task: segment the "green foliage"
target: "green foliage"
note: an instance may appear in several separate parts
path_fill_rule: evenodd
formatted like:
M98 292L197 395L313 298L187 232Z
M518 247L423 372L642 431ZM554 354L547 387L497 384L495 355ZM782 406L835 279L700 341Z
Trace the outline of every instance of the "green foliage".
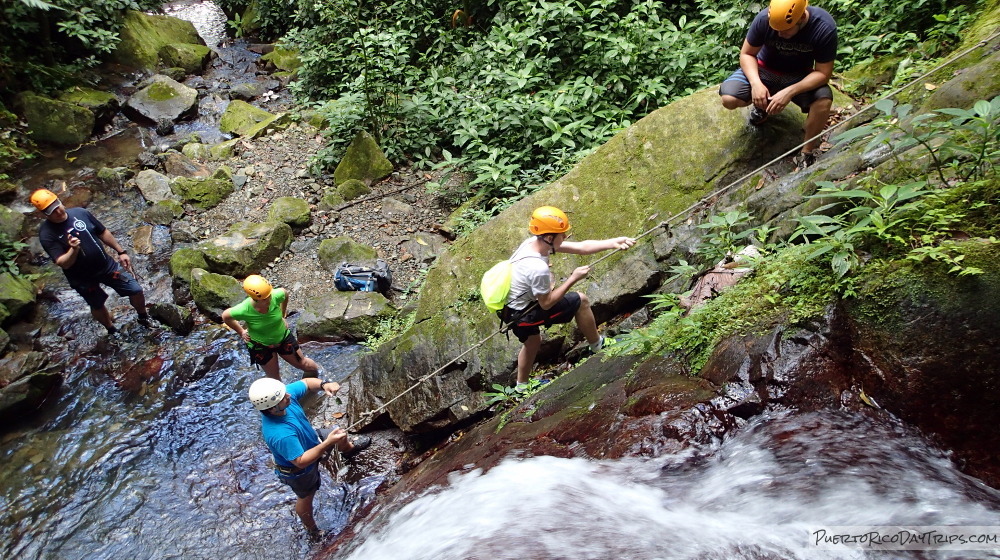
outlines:
M360 343L370 352L374 352L385 343L394 338L407 329L412 325L415 317L415 313L410 313L404 316L397 315L389 318L380 319L367 335L366 340Z
M19 124L16 115L10 112L0 102L0 180L7 179L7 172L11 170L24 160L32 159L36 154L32 151L33 145L26 133Z
M698 250L709 262L714 263L738 252L746 245L746 241L755 232L750 226L750 217L748 213L737 210L733 210L720 215L713 215L704 223L697 225L701 229L709 230L702 236L702 243Z
M484 396L487 398L486 406L491 406L498 403L505 405L515 404L536 393L545 385L540 379L532 378L525 384L514 387L497 384L492 384L493 392L485 392Z
M21 251L29 246L22 242L10 239L5 232L0 232L0 273L6 272L16 276L20 276L20 271L18 266L16 260Z

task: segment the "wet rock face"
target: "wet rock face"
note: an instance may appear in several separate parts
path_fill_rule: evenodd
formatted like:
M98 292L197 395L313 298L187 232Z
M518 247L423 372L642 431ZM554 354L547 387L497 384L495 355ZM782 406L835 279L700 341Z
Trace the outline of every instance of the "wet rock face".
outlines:
M128 99L125 106L126 112L131 118L143 121L155 123L165 122L170 123L188 116L192 116L197 107L198 92L194 89L181 84L166 76L156 75L151 78L151 83Z

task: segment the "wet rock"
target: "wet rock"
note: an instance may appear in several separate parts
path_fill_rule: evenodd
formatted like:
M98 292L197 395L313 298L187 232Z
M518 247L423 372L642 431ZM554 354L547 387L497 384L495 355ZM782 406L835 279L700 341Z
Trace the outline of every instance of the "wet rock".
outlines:
M203 71L210 58L212 51L206 46L202 44L182 43L174 43L162 46L158 53L162 65L166 67L173 67L182 68L186 74L197 74Z
M334 178L338 186L349 180L355 179L369 185L388 176L393 171L392 164L388 160L371 135L363 131L357 134L348 147L344 157L338 165L334 173ZM345 199L351 200L346 195Z
M48 362L48 354L41 352L32 351L14 352L0 360L0 387L5 386L27 375L43 370Z
M291 245L292 233L291 227L282 222L267 222L261 223L239 222L231 226L227 234L198 244L197 248L204 256L210 271L242 277L262 270Z
M134 179L137 187L147 201L155 203L172 199L174 195L170 187L170 182L167 176L153 170L148 169L139 172Z
M181 83L189 73L183 68L177 67L170 67L166 68L160 68L159 73Z
M29 134L36 141L65 146L74 146L84 143L91 135L95 128L95 115L91 110L75 104L56 100L27 92L18 95L15 101L15 107L26 121Z
M297 333L300 339L309 340L363 340L379 321L388 319L396 314L395 309L385 297L376 292L346 292L333 291L311 296L306 303L304 309L297 322Z
M157 134L161 136L167 136L173 134L175 128L173 120L168 118L161 118L156 120L155 124L154 129Z
M0 274L0 305L6 310L8 319L19 316L25 309L36 301L36 294L34 286L31 282L23 277L14 275L9 272L4 272Z
M39 372L24 377L0 389L0 421L8 425L39 408L62 382L62 377L59 373L45 372Z
M230 98L248 101L252 100L262 95L267 90L262 83L255 82L243 83L234 85L230 90Z
M4 180L0 180L0 202L6 203L12 201L17 195L18 190L17 185L9 181Z
M141 167L148 169L155 168L160 164L160 160L156 154L150 151L146 151L141 153L137 156L137 160Z
M115 49L109 56L110 60L132 68L153 71L159 64L159 52L163 46L174 43L205 44L191 22L168 16L151 15L136 11L127 11L119 35L119 41Z
M224 310L237 304L247 297L240 282L231 276L211 273L203 269L195 268L191 272L190 292L195 303L199 310L214 321L221 321L221 314Z
M171 255L169 263L169 271L174 280L174 284L188 285L191 280L191 270L198 268L208 270L209 266L203 254L199 251L195 249L187 247L183 247L174 251Z
M117 167L113 168L103 167L97 171L96 177L101 185L107 188L115 188L123 186L127 180L128 180L134 175L134 171L126 167Z
M200 209L209 209L219 204L222 200L233 192L234 188L230 169L224 166L218 169L208 178L188 177L176 177L171 182L171 190L183 200Z
M332 272L343 262L365 265L373 264L378 255L374 248L358 243L347 237L338 237L329 239L324 239L320 244L318 255L321 264L328 270Z
M144 220L151 223L159 225L169 225L174 221L184 215L184 209L181 203L172 199L157 201L144 213Z
M5 354L11 342L11 338L6 331L0 328L0 356ZM0 373L2 373L2 368L0 368Z
M135 120L156 123L163 121L173 122L188 116L193 116L197 106L198 91L182 84L166 76L156 75L151 78L149 85L132 95L127 101L124 108L126 113Z
M82 86L75 86L61 93L58 100L75 104L88 109L95 115L95 129L99 129L111 123L121 106L119 98L113 93Z
M164 168L167 174L171 176L192 177L207 177L212 173L206 165L196 163L186 156L176 151L169 151L161 156Z
M192 313L188 308L169 303L155 303L150 306L149 311L150 315L160 322L170 327L172 331L181 336L186 336L193 330L194 324L194 317Z
M144 225L137 227L132 236L132 244L134 253L147 255L154 252L153 227L149 225Z

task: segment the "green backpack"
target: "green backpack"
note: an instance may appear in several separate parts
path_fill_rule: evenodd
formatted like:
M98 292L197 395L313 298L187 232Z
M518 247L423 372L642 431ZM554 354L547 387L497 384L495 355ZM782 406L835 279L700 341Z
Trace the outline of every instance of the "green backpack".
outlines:
M513 262L509 260L504 260L499 262L492 267L483 275L480 286L480 293L484 303L490 311L499 311L506 305L512 279Z

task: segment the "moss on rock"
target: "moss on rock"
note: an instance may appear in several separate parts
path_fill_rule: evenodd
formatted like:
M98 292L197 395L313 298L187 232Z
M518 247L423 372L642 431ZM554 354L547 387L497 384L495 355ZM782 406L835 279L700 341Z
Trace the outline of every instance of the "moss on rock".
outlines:
M184 209L182 204L175 200L167 199L156 202L148 209L144 215L145 221L155 224L162 225L168 225L184 215Z
M356 179L349 179L340 184L336 190L336 195L343 201L349 201L371 193L371 189L363 181Z
M56 100L26 92L18 96L17 103L28 126L29 134L34 140L64 146L74 146L85 142L93 132L96 120L94 112L87 108L71 103Z
M128 11L119 34L120 40L116 48L109 57L113 61L129 67L151 71L155 69L159 61L159 53L161 48L167 45L176 43L205 44L191 22L168 16L149 15L136 11Z
M311 222L311 217L309 205L306 201L296 197L278 197L272 204L268 212L268 220L283 222L294 228L300 228L307 227Z
M226 197L234 191L232 179L232 171L228 167L222 166L208 178L192 177L175 177L170 184L172 192L199 209L208 209L217 205Z
M161 47L158 52L161 63L166 67L173 67L182 68L187 74L196 74L201 72L209 60L212 50L206 46L201 44L181 43L172 43Z
M355 242L350 237L336 237L338 238L325 239L321 242L318 251L318 258L323 266L332 271L343 262L348 262L354 264L362 264L371 263L378 257L374 248Z
M171 256L169 263L169 269L170 273L176 282L185 285L190 283L191 277L191 271L196 268L204 269L208 269L208 265L203 254L199 251L193 248L184 247L176 250Z
M297 50L276 46L271 52L262 56L260 60L273 63L275 67L282 71L293 73L296 72L301 65L301 61Z
M271 131L286 128L290 123L290 116L286 113L275 115L251 105L245 101L234 100L229 103L220 120L219 128L222 132L231 133L246 137L255 138Z
M342 160L338 165L334 173L334 178L337 185L341 185L347 181L353 179L361 181L369 185L389 175L393 169L392 165L385 156L373 137L366 132L362 131L357 134L348 147Z

